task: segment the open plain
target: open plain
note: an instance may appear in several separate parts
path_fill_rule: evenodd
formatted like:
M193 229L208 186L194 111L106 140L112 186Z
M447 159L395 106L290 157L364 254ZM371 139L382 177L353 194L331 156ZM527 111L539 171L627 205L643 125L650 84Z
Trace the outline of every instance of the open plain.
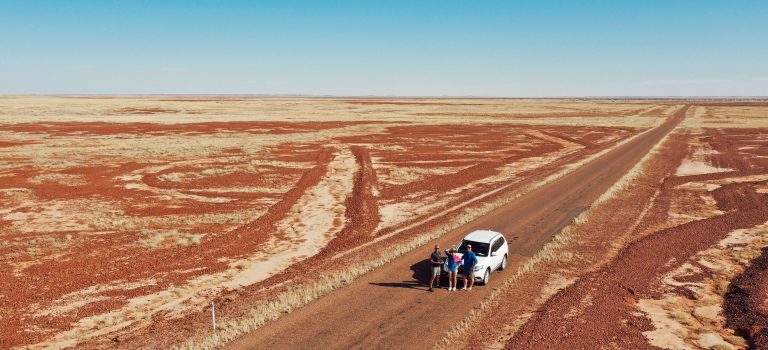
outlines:
M213 348L228 344L239 348L294 347L427 347L451 340L468 348L589 348L597 337L606 348L735 348L768 343L768 320L764 246L768 246L768 104L756 101L283 98L172 96L122 97L90 96L32 97L0 97L0 348ZM510 239L510 268L469 296L427 295L422 284L423 261L432 243L453 244L472 228L498 228ZM427 321L449 309L457 327L439 331ZM211 304L216 306L218 329L211 330Z

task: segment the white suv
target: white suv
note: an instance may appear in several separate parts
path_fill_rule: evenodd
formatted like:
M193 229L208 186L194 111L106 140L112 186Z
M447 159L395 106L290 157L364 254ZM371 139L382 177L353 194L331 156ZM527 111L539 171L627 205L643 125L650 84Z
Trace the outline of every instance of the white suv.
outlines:
M466 246L471 245L474 253L476 254L478 262L474 269L475 271L475 279L485 285L489 282L491 273L497 270L503 270L507 267L508 247L507 242L501 233L488 230L478 230L470 233L457 245L453 248L458 250L458 253L461 257L466 251ZM459 265L459 277L463 279L463 265ZM447 273L447 266L443 264L443 271Z

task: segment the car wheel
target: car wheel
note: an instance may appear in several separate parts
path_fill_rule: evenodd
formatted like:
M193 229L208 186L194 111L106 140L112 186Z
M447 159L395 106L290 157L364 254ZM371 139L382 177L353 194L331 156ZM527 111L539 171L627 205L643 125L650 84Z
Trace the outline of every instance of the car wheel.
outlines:
M502 271L506 269L507 267L507 255L505 254L502 261L500 268Z
M489 283L490 277L490 268L485 271L485 273L482 282L483 285L487 285Z

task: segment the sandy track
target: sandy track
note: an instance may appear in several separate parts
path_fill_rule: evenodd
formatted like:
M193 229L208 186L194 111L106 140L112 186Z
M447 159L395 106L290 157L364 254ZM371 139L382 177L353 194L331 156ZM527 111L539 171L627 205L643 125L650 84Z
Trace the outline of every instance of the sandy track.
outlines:
M512 270L524 262L582 210L598 197L637 162L665 135L681 121L687 108L683 108L664 124L573 172L494 211L479 219L426 244L424 249L412 252L360 278L347 287L338 290L230 344L232 349L275 348L425 348L439 341L450 322L457 322L473 307L477 305L491 292L492 288L509 276L509 272L495 273L489 286L477 288L472 293L439 290L435 293L425 293L425 287L421 283L428 268L425 259L434 243L444 247L454 244L471 229L488 228L505 232L511 241L509 262Z
M330 243L338 249L348 249L373 238L372 234L379 223L379 208L373 192L377 181L368 150L361 146L351 146L351 151L354 155L357 166L357 170L354 175L351 194L344 201L346 223L343 228ZM329 251L324 249L323 254L328 255Z

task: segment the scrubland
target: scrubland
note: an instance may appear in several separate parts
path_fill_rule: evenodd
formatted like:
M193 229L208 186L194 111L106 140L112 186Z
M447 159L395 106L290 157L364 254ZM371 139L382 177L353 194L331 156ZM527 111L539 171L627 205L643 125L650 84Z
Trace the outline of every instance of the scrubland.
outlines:
M0 97L0 253L3 320L0 339L2 347L76 347L97 348L215 347L350 282L358 276L574 168L662 122L683 103L676 101L521 100L485 99L338 99L160 96L138 97L60 97ZM546 319L537 313L576 285L599 286L589 273L610 267L638 240L733 212L748 211L765 196L763 132L759 129L761 106L695 106L678 130L520 272L488 304L499 302L502 295L523 293L536 303L504 306L505 334L496 334L498 347L526 344L517 331ZM738 346L740 338L723 325L730 321L724 316L700 326L665 327L682 316L666 315L664 310L694 313L698 305L681 306L669 284L644 288L624 315L646 320L639 338L647 343L677 337L686 344L707 341ZM702 306L723 305L728 286L706 287L718 280L735 278L759 252L761 225L738 228L726 223L721 233L706 236L718 245L696 246L695 255L676 256L664 280L675 281L686 261L713 260L730 263L726 276L700 267L702 278L689 284L710 296ZM729 234L752 239L742 255L734 256ZM210 302L216 303L220 330L210 331ZM742 209L731 197L744 195L755 200ZM626 212L610 218L608 207L626 208ZM586 308L594 296L578 294ZM476 318L500 316L479 311ZM469 330L455 329L454 336Z

